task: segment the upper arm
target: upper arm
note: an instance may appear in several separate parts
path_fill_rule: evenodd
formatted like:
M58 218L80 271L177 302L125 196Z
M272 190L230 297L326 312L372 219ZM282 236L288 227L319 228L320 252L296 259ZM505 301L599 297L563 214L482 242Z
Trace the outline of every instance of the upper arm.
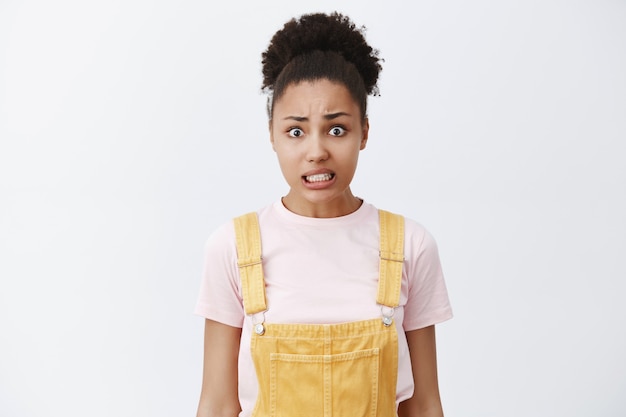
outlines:
M206 319L205 324L203 377L202 388L198 410L197 417L230 416L237 416L241 409L238 398L238 357L241 334L241 328L233 327L214 321Z
M435 325L420 329L406 332L407 341L409 346L412 369L415 387L413 397L401 403L397 414L401 417L443 417L443 413L441 404L438 384L436 351L435 332Z
M404 319L402 324L405 329L419 329L448 320L453 316L436 242L432 235L422 227L408 220L407 225L408 230L405 251L407 258L404 264L407 281L407 300L404 309Z

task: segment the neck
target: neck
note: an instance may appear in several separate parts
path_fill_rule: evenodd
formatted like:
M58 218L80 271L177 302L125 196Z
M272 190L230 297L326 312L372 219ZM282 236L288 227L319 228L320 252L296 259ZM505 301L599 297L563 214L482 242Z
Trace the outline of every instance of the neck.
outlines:
M362 205L363 201L355 196L347 189L347 193L339 199L328 202L321 202L317 203L308 201L304 202L296 200L289 194L282 198L283 205L290 211L296 214L303 216L315 218L329 218L345 216L354 212Z

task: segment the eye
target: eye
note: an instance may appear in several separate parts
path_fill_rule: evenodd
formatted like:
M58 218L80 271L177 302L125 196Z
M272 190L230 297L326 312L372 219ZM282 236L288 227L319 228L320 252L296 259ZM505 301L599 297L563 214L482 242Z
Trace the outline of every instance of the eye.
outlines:
M336 137L342 136L346 133L346 129L341 126L335 126L330 129L329 134L332 136L338 136Z
M290 128L288 131L288 135L295 138L300 137L305 133L300 128L294 127L295 128Z

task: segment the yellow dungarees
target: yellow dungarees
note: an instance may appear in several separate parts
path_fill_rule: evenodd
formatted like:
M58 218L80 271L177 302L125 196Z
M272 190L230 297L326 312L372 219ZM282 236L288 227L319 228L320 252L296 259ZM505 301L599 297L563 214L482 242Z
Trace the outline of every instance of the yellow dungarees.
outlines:
M252 417L396 417L396 392L398 360L398 335L393 320L393 309L399 305L402 275L404 236L404 217L380 210L380 259L379 278L376 302L381 305L381 318L337 324L280 324L257 322L252 332L251 351L258 380L259 392ZM244 308L247 315L257 315L266 311L265 285L262 266L260 229L255 212L234 219L239 267Z

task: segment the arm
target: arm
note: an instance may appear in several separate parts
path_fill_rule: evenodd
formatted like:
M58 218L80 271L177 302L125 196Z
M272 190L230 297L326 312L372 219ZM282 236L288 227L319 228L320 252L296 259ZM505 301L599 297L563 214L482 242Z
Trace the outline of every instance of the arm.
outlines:
M241 333L241 329L206 319L205 324L203 380L201 394L197 413L197 417L236 417L241 410L238 398L238 356Z
M435 332L435 327L433 325L425 328L406 332L407 339L410 352L415 388L413 397L399 404L398 417L443 417L443 413L438 386Z

